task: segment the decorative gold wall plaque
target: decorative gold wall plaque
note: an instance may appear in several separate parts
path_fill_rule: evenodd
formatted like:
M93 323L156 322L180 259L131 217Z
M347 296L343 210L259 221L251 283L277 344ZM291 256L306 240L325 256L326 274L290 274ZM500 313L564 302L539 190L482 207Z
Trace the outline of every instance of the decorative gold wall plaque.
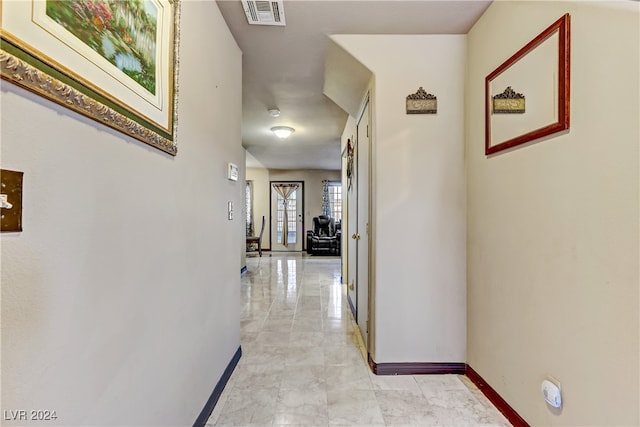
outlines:
M525 113L525 97L522 93L517 93L509 86L500 94L493 96L493 113L520 114Z
M427 93L421 86L415 94L411 94L406 97L406 114L433 114L437 113L437 97L432 94Z

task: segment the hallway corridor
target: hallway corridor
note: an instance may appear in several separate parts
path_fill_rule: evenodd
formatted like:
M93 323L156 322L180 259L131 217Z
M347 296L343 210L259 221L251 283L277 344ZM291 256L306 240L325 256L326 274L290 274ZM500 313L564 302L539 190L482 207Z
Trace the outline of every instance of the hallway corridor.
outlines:
M298 253L268 253L260 257L247 257L248 272L242 278L241 343L243 354L206 426L451 426L510 426L508 422L464 376L449 375L378 376L372 374L367 365L361 340L348 308L345 291L340 283L340 259L336 257L312 257Z

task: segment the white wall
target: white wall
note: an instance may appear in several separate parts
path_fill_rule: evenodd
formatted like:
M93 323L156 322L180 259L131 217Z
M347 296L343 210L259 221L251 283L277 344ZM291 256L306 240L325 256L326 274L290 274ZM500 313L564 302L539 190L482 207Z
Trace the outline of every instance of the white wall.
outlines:
M466 47L466 35L377 36L357 35L340 35L331 37L375 74L373 113L373 211L372 238L374 242L375 318L373 357L376 363L413 362L464 362L466 333L465 280L465 238L466 230L464 152L464 78ZM434 115L405 115L405 98L421 86L438 97L438 113Z
M553 426L639 425L639 304L639 169L640 17L638 4L633 2L494 2L468 35L469 49L466 116L468 187L468 362L530 425ZM488 158L484 154L484 77L567 11L571 14L571 127L568 133ZM544 404L539 384L549 374L561 381L565 407L561 413L554 413Z
M322 180L341 181L341 171L319 170L270 170L270 181L300 181L304 182L304 217L305 235L307 230L313 230L313 217L320 215L322 212L322 199L323 187Z
M214 1L184 1L182 9L178 156L172 157L3 81L2 86L2 168L24 171L24 198L23 233L2 233L2 409L56 409L58 420L47 425L156 426L192 425L240 344L239 319L240 254L245 222L227 220L227 201L244 202L241 186L226 179L226 162L241 164L241 54Z

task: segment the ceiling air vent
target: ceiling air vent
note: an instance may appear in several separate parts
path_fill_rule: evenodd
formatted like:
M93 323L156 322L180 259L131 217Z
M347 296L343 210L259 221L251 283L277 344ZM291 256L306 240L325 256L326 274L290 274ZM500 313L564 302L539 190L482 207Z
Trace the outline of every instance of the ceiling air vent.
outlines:
M283 0L270 1L258 0L242 0L243 7L248 20L248 23L254 25L268 25L285 26L285 20Z

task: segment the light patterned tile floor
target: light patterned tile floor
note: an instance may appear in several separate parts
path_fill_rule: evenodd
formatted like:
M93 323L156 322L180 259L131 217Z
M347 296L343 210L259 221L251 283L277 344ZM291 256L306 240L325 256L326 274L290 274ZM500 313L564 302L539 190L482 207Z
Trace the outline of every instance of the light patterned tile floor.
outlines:
M340 259L336 257L313 257L298 253L267 253L260 257L247 258L247 273L242 277L241 340L243 354L206 426L256 426L260 427L299 426L309 427L350 426L424 426L510 426L508 422L465 376L453 375L375 376L366 363L364 347L348 307L345 288L340 283Z

